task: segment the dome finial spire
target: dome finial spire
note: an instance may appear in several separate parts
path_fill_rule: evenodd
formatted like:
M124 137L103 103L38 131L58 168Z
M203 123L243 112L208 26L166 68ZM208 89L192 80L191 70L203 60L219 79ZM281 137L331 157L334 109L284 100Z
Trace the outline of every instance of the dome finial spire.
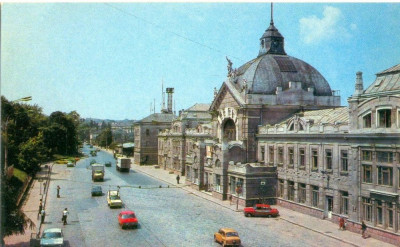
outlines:
M273 25L274 24L273 19L273 2L271 2L271 18L270 25Z

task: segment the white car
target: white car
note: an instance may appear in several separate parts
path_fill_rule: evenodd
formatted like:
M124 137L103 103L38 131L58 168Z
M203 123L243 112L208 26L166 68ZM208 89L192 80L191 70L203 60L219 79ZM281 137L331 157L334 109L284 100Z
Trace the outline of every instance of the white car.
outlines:
M60 247L64 246L63 244L64 240L63 237L63 233L61 229L59 228L51 228L43 231L42 236L40 240L40 246L43 247L49 246L53 247L58 246L56 247Z

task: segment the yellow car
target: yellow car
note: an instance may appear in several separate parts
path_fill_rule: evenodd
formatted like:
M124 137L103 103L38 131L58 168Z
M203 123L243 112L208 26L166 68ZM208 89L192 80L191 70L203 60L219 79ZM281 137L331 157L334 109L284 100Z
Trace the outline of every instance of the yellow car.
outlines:
M221 243L223 247L228 246L240 246L241 242L240 238L238 234L234 229L230 228L220 228L219 231L214 234L214 238L215 242Z
M115 190L109 190L107 194L107 201L108 205L110 208L115 207L122 207L123 204L119 194L119 191Z

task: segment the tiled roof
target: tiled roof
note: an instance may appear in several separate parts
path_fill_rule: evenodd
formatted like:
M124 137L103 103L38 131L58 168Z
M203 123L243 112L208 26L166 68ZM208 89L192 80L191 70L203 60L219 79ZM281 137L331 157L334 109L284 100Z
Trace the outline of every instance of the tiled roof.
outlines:
M186 111L208 111L210 107L210 104L208 104L196 103L196 104L187 109Z
M400 90L400 64L399 64L392 67L377 74L377 77L375 81L366 89L364 93L366 94L391 91L398 90Z
M170 113L154 113L136 122L135 124L140 123L160 122L171 122L173 121L175 117L174 114Z

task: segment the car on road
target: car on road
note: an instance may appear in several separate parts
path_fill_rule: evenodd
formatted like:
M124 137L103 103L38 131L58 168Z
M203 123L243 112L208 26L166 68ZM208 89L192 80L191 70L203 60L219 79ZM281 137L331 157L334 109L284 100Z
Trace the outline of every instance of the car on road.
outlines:
M105 165L107 167L111 167L112 165L112 163L110 162L106 162Z
M67 167L74 167L75 165L73 162L69 161L67 163Z
M137 228L138 224L138 220L136 217L135 213L132 211L122 211L118 216L118 222L122 229L132 227Z
M271 206L267 204L257 204L252 207L248 207L244 208L244 215L247 217L261 216L268 217L275 217L279 216L279 212L277 209L271 208Z
M50 246L48 247L59 246L63 246L64 241L63 234L62 230L59 228L50 228L43 231L40 241L40 246L43 247Z
M231 228L220 228L218 232L214 233L214 241L218 243L222 244L223 247L228 246L240 246L241 242L239 235L237 231Z
M122 207L123 204L118 190L109 190L107 194L107 203L110 208L115 207Z
M102 188L101 186L92 186L91 193L92 196L101 196L103 195Z

